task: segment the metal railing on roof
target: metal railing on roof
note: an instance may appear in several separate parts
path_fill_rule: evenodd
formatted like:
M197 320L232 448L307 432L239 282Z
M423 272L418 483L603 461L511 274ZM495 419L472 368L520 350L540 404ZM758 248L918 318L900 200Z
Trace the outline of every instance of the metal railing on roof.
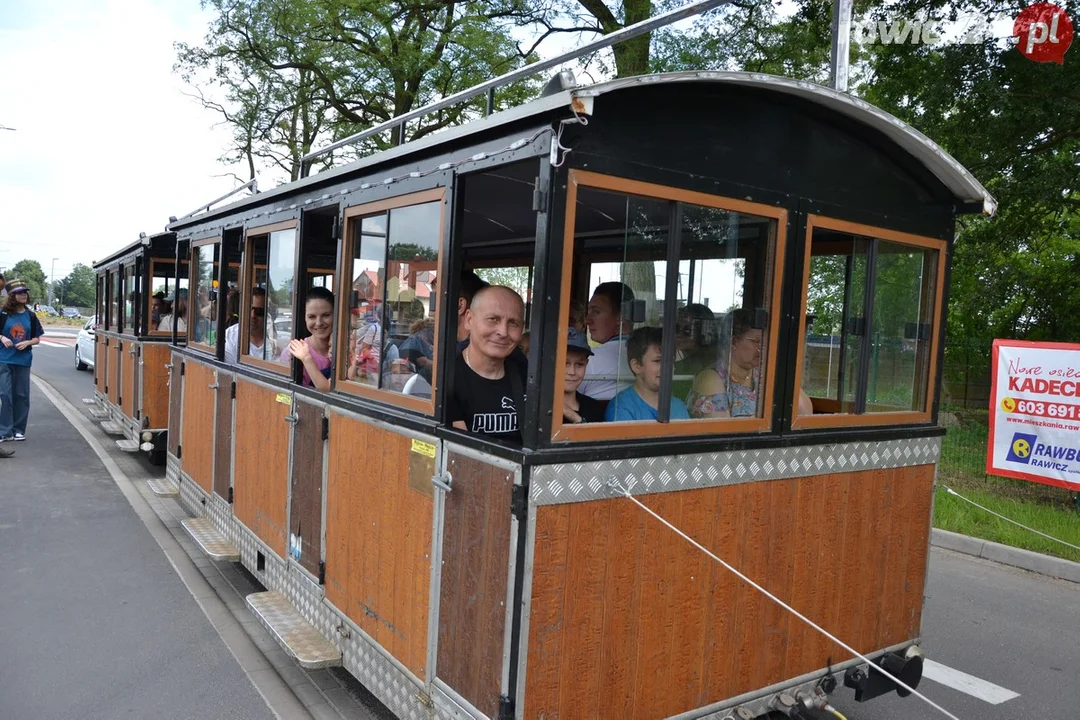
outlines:
M626 27L556 56L519 68L373 126L322 148L310 152L301 157L301 177L307 177L310 171L311 160L345 146L388 130L399 128L399 137L404 139L404 129L407 122L486 93L491 93L497 88L581 57L588 54L681 20L692 17L732 2L732 0L695 0L680 7ZM493 96L488 94L488 111L492 110Z

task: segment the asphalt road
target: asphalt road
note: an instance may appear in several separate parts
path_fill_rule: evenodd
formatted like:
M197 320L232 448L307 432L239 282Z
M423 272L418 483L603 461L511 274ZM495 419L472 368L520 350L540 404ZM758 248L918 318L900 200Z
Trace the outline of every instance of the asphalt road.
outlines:
M26 442L12 443L17 455L0 463L0 719L13 720L152 718L270 718L274 717L102 464L69 421L33 386ZM42 346L35 350L34 372L57 382L76 404L92 383L91 375L73 370L73 350Z
M944 679L951 669L972 677L955 676L948 682L968 686L967 693L926 678L918 689L963 720L1073 720L1080 717L1080 586L971 557L933 549L923 624L923 648L929 657L947 668L936 673ZM111 632L140 636L128 623L140 623L151 638L161 636L161 654L198 634L198 647L215 651L205 660L177 662L162 679L163 686L222 688L224 696L235 703L237 694L223 691L238 686L219 640L205 635L212 631L176 579L168 576L167 565L112 486L102 480L70 480L71 485L101 484L102 508L96 512L123 520L123 529L100 530L104 524L78 525L70 532L104 563L126 567L130 575L152 572L153 581L141 580L137 586L167 589L172 603L169 613L148 610L109 596L81 598L79 603L90 603L84 617L100 612ZM850 690L839 688L833 703L849 720L913 720L945 717L917 699L886 696L865 704L855 703ZM75 403L92 392L92 373L74 371L74 348L43 346L35 350L34 370ZM51 477L66 464L70 473L104 472L82 450L51 452L69 459L43 457L34 465L57 464L47 476L34 469L34 477ZM19 546L39 563L47 557L4 528L0 535L0 577L12 577L11 553ZM86 508L36 510L44 496L40 488L23 489L21 509L49 528L48 512L91 513ZM46 572L64 588L77 591L95 574L89 561L74 569L75 581L57 568ZM45 665L44 657L61 657L61 632L50 632L52 652L42 652L37 683L40 688L59 677L55 665ZM42 434L39 424L48 421L47 413L37 413L45 399L35 395L28 441L16 449L32 451ZM0 657L7 667L18 655L4 638L12 626L7 613L0 617ZM0 509L0 525L26 521L6 503ZM10 598L21 590L0 584L0 607L9 607ZM167 617L184 634L153 626L153 619ZM6 687L17 687L5 672L0 673L0 698L8 698ZM35 580L44 600L59 594L42 579ZM33 535L41 542L50 542L47 529ZM83 507L89 499L80 495L69 501ZM0 482L13 486L9 473L1 473ZM123 672L106 673L119 683ZM183 624L172 612L183 611ZM124 672L135 675L137 669L129 666ZM80 712L69 717L94 717ZM209 665L216 672L202 674ZM23 639L33 642L30 632ZM23 571L33 577L38 571Z

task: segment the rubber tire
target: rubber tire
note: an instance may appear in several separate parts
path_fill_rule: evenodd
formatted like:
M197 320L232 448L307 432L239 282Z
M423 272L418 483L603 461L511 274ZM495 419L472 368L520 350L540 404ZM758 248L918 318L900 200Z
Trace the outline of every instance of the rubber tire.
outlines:
M166 465L167 456L166 455L166 450L162 449L150 451L148 454L151 465L160 467Z
M80 352L77 344L75 348L76 370L79 371L85 371L88 369L88 365L81 360Z

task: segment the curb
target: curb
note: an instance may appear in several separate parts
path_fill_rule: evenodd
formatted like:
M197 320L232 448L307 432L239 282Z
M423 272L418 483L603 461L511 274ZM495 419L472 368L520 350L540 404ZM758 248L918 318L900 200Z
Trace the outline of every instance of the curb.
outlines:
M937 547L982 558L1048 576L1080 583L1080 563L1009 546L949 531L933 528L931 532L931 545Z

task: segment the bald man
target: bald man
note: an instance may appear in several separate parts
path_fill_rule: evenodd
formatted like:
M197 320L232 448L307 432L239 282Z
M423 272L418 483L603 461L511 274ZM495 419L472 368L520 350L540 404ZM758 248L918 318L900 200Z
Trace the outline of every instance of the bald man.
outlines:
M456 428L502 440L520 443L519 414L523 409L526 364L517 359L520 355L512 357L524 331L524 302L514 290L504 286L490 286L477 291L465 315L469 344L458 353L454 369L453 392L448 402L448 419Z

